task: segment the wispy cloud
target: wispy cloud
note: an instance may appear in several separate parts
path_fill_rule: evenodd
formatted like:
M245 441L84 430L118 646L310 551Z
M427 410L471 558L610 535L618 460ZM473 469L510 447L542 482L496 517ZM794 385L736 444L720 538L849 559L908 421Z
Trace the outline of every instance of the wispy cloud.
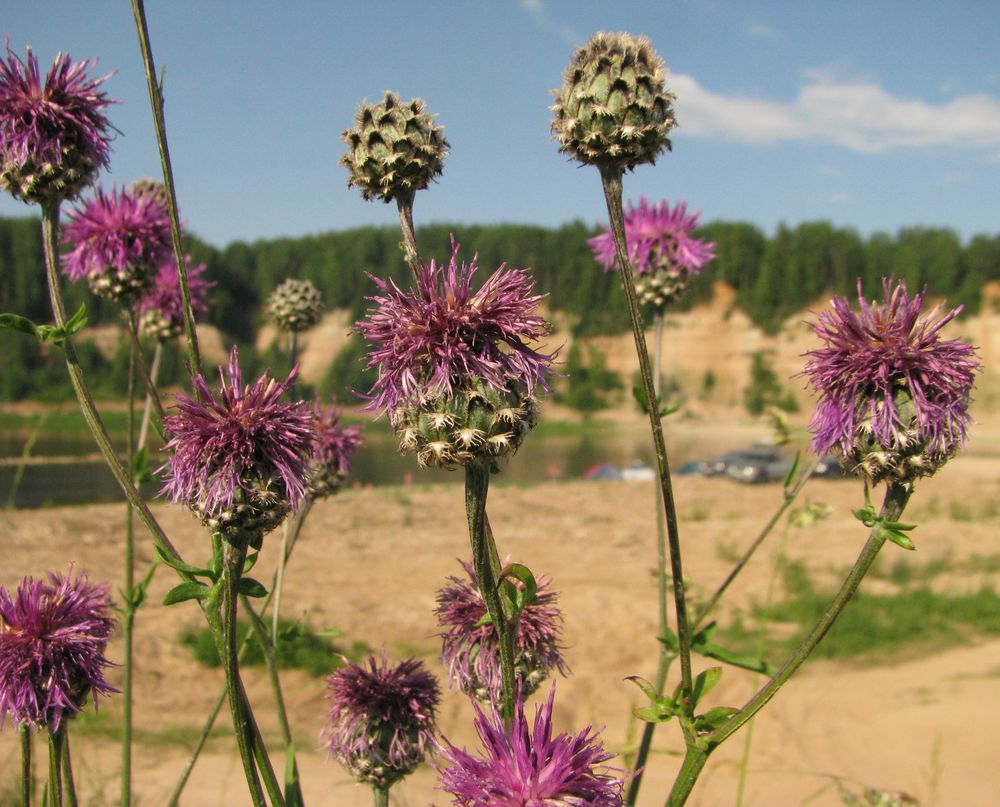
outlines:
M692 76L674 73L667 79L678 96L676 106L682 133L693 137L723 139L753 143L800 141L831 142L853 151L875 153L897 148L944 146L992 150L1000 146L1000 99L988 94L966 94L941 103L896 97L873 81L840 81L826 72L813 70L806 74L804 84L793 101L785 102L750 96L715 93L701 86Z
M781 38L780 32L772 26L758 21L750 23L747 27L747 34L752 38L769 40L773 41Z
M568 44L578 46L583 44L583 38L570 26L559 23L553 20L546 11L543 0L518 0L520 7L530 15L541 29L555 34Z

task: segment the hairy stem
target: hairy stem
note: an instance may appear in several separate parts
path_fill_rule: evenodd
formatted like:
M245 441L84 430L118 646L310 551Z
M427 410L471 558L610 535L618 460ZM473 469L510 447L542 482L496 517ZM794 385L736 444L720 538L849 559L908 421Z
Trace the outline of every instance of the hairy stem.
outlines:
M502 680L502 699L501 712L506 725L513 719L516 694L514 670L514 645L513 626L504 611L499 593L498 552L486 516L486 504L490 474L489 469L477 463L466 465L465 489L466 509L472 549L474 572L488 613L497 632L501 658Z
M415 286L419 286L419 252L417 246L413 221L413 204L414 200L412 194L405 198L397 196L397 205L403 240L401 245L407 264L410 269Z
M240 755L254 807L266 807L253 754L253 741L250 724L244 707L237 652L237 612L239 585L247 551L246 540L232 541L224 537L223 544L222 600L221 622L223 646L222 658L233 724Z
M622 200L622 170L618 168L601 168L602 181L626 299L629 311L644 393L648 403L648 412L656 456L667 530L674 604L680 653L682 688L690 693L692 682L690 652L690 639L685 597L677 513L674 501L666 446L641 315L635 290L635 282L626 244Z
M165 557L183 563L182 559L141 497L132 480L130 471L125 469L112 446L111 440L86 381L71 339L66 338L64 350L68 373L86 423L102 455L123 492L150 533L155 544ZM56 326L63 327L67 319L58 279L58 245L59 209L58 204L45 204L42 209L42 225L47 281L51 305ZM193 580L191 575L182 575L185 580Z
M122 624L123 632L123 673L122 696L123 701L122 754L122 768L120 784L120 807L128 807L131 803L131 781L133 710L133 633L136 607L135 600L134 569L134 512L131 503L126 501L124 564L124 588L125 600ZM129 357L127 391L128 402L127 411L128 432L127 437L127 465L131 468L133 464L135 437L135 380L137 343L133 342ZM151 393L147 389L147 401ZM129 327L134 319L130 318Z
M146 78L168 204L174 253L178 271L186 337L190 367L193 374L201 374L201 362L196 331L181 237L181 229L171 163L167 140L163 104L162 81L157 82L155 65L152 54L143 0L132 0L132 7Z
M141 450L146 447L149 427L152 415L153 395L147 391L141 420L137 445L137 450ZM154 390L157 384L163 349L163 344L157 340L154 350L148 376ZM158 403L157 407L161 421L163 415L162 404Z
M220 693L206 721L187 762L175 786L167 803L167 807L177 807L179 800L209 736L227 695L225 686ZM312 506L312 500L306 499L292 522L291 535L282 557L287 564L299 536L302 525ZM260 613L265 613L268 606L273 600L275 585L272 580L271 590L263 602ZM240 648L238 657L242 662L250 643L250 637L246 636Z
M28 723L22 723L18 728L21 746L21 799L23 807L31 807L33 778L32 761L32 737Z
M64 807L64 794L62 778L62 747L65 734L65 723L63 722L57 730L49 729L49 806L54 807Z

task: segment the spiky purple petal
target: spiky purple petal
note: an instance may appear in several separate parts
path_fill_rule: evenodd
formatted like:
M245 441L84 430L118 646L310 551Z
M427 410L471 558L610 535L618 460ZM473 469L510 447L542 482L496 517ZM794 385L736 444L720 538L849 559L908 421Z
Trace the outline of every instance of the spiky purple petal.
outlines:
M464 562L467 578L449 577L448 584L438 592L436 614L442 630L442 662L447 667L451 684L467 694L478 696L481 689L492 702L497 702L502 689L502 679L499 644L495 628L492 624L480 624L487 610L475 580L472 564ZM536 599L524 608L519 617L515 648L516 672L522 676L522 689L529 695L554 668L565 676L569 671L563 659L559 642L562 616L557 604L558 593L551 589L551 580L541 575L537 580ZM523 679L524 674L532 678L527 683Z
M172 252L160 263L151 288L139 301L139 311L143 314L154 312L160 315L166 324L175 329L183 328L183 309L180 284L180 278L175 257ZM206 280L203 276L207 268L204 262L192 266L190 255L185 255L185 267L192 310L196 315L208 311L210 302L209 291L217 284L213 281Z
M386 787L410 772L423 760L435 732L435 711L440 697L437 682L418 659L407 659L394 666L389 665L384 649L380 657L370 656L366 664L348 662L329 676L327 696L331 703L328 724L322 735L330 753L358 779Z
M979 368L972 345L957 339L941 339L940 330L963 310L961 306L947 311L939 304L924 316L920 316L926 290L910 298L904 283L883 279L884 304L866 302L858 281L859 312L853 312L846 297L834 297L831 310L821 312L812 328L827 347L807 352L809 359L803 372L820 398L810 424L813 451L821 455L838 445L848 457L859 425L870 421L873 438L885 449L905 448L913 425L900 413L897 395L902 390L913 402L915 425L921 441L931 453L946 455L963 442L971 419L968 410L975 375Z
M505 729L502 718L495 708L491 719L474 703L477 731L482 742L482 750L476 756L447 742L440 750L447 766L439 767L439 789L451 794L455 807L621 807L625 772L603 765L614 756L605 750L590 726L575 735L561 733L553 737L552 714L555 691L554 684L547 702L536 710L533 727L526 719L523 700L519 696L509 730Z
M362 443L361 435L362 429L360 424L345 426L340 425L341 412L334 400L324 407L318 397L314 401L313 409L314 429L314 446L313 463L318 466L333 469L345 476L350 473L352 456Z
M691 237L691 233L698 225L699 212L688 214L685 201L679 202L672 208L666 199L651 205L644 196L637 205L629 202L624 213L626 242L629 257L637 274L651 273L659 268L683 268L691 275L697 274L707 263L715 258L715 245L711 242ZM618 269L618 261L613 235L608 231L588 240L596 259L609 271Z
M458 262L458 246L453 243L452 257L447 265L432 262L420 266L418 290L403 292L394 283L371 277L383 294L367 298L374 303L366 318L355 325L370 346L367 366L378 370L378 377L370 393L369 410L392 411L405 402L415 403L436 395L450 396L477 377L502 393L514 382L523 385L530 396L536 387L548 390L547 379L554 356L538 353L526 344L545 336L549 330L545 320L532 313L543 295L533 295L533 282L523 270L500 267L475 291L471 282L477 269L475 256L469 264Z
M96 709L98 696L117 691L105 682L102 670L111 664L105 657L106 644L114 629L109 606L107 585L91 585L84 573L72 577L72 566L66 578L50 571L47 580L23 579L13 597L0 586L0 722L9 715L15 725L47 726L56 731L64 719L80 711L87 696L92 693Z
M97 60L84 60L74 64L68 54L57 54L43 84L36 56L28 47L26 62L12 52L8 43L5 59L0 59L0 172L16 186L7 188L17 197L27 201L40 201L44 198L72 198L93 179L99 169L109 165L108 156L111 126L101 110L113 103L99 87L111 74L96 79L87 74ZM43 176L40 187L16 187L18 178L23 179L29 175Z
M231 351L228 372L220 367L220 388L218 401L201 374L192 379L197 398L181 394L176 395L176 413L164 418L164 426L170 438L164 449L169 454L164 491L174 502L184 502L209 514L218 514L233 504L239 492L247 499L254 499L253 485L263 473L276 475L282 482L284 498L292 510L297 509L304 495L304 480L312 449L312 415L306 402L283 403L282 398L297 378L297 366L282 383L264 374L252 385L244 386L236 346Z

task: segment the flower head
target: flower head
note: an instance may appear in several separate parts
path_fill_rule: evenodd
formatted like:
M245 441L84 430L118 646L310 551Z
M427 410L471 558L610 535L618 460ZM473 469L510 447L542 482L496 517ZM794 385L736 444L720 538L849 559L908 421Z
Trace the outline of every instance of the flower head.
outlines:
M179 274L175 257L171 254L159 266L151 287L139 300L140 326L144 333L163 343L184 333L184 317ZM186 274L192 311L196 315L206 312L209 307L209 292L216 284L203 278L207 265L203 263L192 265L190 255L185 255Z
M353 127L342 132L342 138L349 148L339 161L349 172L348 187L358 187L366 201L380 199L387 203L394 199L403 204L412 203L415 192L425 188L442 173L444 159L450 148L443 135L443 127L434 125L435 116L427 113L425 103L421 98L404 101L394 92L387 91L382 102L377 104L362 103L358 108Z
M274 528L290 510L295 511L303 499L307 467L312 454L313 427L310 409L305 402L287 403L281 400L296 380L297 368L281 383L264 374L252 385L244 385L235 346L230 355L228 373L220 367L221 388L218 401L200 374L192 380L198 398L176 395L176 412L163 420L170 439L165 448L169 455L164 491L175 502L184 502L198 514L209 529L235 534L260 535Z
M641 303L648 303L660 308L680 297L686 289L692 277L698 274L705 265L715 257L714 243L691 237L692 230L697 227L699 213L687 213L686 203L680 202L671 208L668 200L663 200L651 206L645 197L640 197L639 205L629 204L625 212L625 233L628 255L636 274L636 289ZM613 235L608 231L588 240L596 258L608 272L619 267Z
M472 563L463 563L467 578L448 577L448 585L438 592L436 614L442 630L442 661L448 669L451 683L462 691L483 701L497 702L502 689L502 681L499 642L494 625L480 623L488 612L475 580ZM554 668L566 676L568 669L562 657L559 639L562 616L557 604L558 594L550 588L551 580L540 576L535 600L526 606L520 614L515 642L515 673L524 696L531 695Z
M582 163L621 171L634 169L638 164L653 163L662 150L672 147L668 135L675 123L672 105L675 96L665 89L665 65L647 38L626 33L597 32L583 47L576 49L564 74L564 86L553 91L556 100L551 109L554 114L551 129L560 146L559 150Z
M328 697L331 703L328 725L324 731L324 739L332 757L336 759L357 779L385 789L411 772L423 759L435 732L435 712L439 697L438 684L418 659L409 659L391 667L383 650L380 659L370 656L366 665L348 662L328 677Z
M439 789L452 794L455 807L542 807L548 805L567 807L621 807L624 778L622 771L604 766L614 755L605 751L590 726L574 736L562 733L553 737L552 712L555 690L554 684L547 702L536 710L533 727L525 717L523 698L518 698L513 720L508 731L495 708L491 719L475 704L477 730L483 745L482 754L475 756L448 743L441 751L448 765L439 769Z
M296 332L307 330L315 325L320 319L323 309L322 297L311 281L289 278L276 287L267 300L267 311L269 316L282 330Z
M403 402L416 402L438 395L452 395L478 377L498 391L506 391L512 383L522 383L530 394L539 386L546 390L553 356L540 354L525 344L549 333L544 319L532 313L543 296L532 294L533 282L523 270L500 267L475 291L471 282L477 270L475 256L470 264L458 262L458 246L453 242L452 255L447 266L433 261L420 267L418 290L404 293L394 283L371 277L383 294L368 298L376 305L356 327L370 345L368 367L379 371L368 409L393 410Z
M9 715L13 723L58 729L63 719L80 711L89 693L93 694L96 708L98 696L117 691L104 681L103 669L111 664L105 657L105 647L115 625L110 615L107 585L91 585L83 572L73 578L50 572L46 581L23 578L14 597L0 586L0 720Z
M941 339L940 330L961 312L961 306L945 312L940 305L921 318L924 291L910 298L904 283L894 285L889 279L883 281L884 303L867 302L858 283L859 313L852 311L846 298L833 298L833 310L820 313L813 329L827 347L807 352L809 359L803 372L820 398L810 424L813 451L821 455L837 446L858 472L876 481L890 476L904 482L934 473L963 444L970 421L968 410L975 374L979 368L972 346L962 341Z
M317 396L314 402L313 411L314 448L307 486L309 494L314 498L330 495L337 492L350 472L351 466L351 457L361 444L361 426L357 424L349 426L340 425L341 413L334 401L324 407Z
M111 126L101 110L113 103L99 87L109 77L91 78L87 72L95 62L87 60L75 63L66 54L58 54L43 83L36 58L29 47L26 61L22 61L8 46L6 59L0 59L0 187L25 202L40 204L75 198L81 190L92 182L100 168L107 167Z
M62 233L62 241L73 248L62 257L64 273L73 281L86 279L94 293L113 300L130 299L142 294L153 283L153 275L161 264L170 260L172 253L171 229L167 210L158 197L152 194L125 189L108 193L98 186L93 197L72 211Z

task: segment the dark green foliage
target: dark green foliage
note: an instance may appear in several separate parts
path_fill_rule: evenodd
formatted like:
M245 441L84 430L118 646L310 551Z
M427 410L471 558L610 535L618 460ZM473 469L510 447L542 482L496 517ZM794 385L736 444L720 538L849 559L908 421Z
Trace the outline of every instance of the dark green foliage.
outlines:
M570 348L565 365L560 369L567 376L555 394L555 400L581 412L587 414L607 407L612 403L612 399L623 387L622 381L617 373L607 368L605 356L596 348L592 347L587 350L585 355L578 342L574 342Z
M749 386L744 389L744 401L747 411L753 415L761 415L769 407L775 407L787 412L797 411L798 405L792 393L783 389L778 377L770 363L768 356L764 351L758 351L752 354L751 379Z
M347 649L335 645L330 639L318 634L300 623L281 620L279 627L279 639L276 656L278 667L302 669L314 677L327 675L342 664L341 655L356 661L371 653L370 647L364 641L355 641ZM217 667L221 665L211 633L207 628L187 628L180 633L179 642L190 649L198 662L206 666ZM255 638L251 637L248 648L241 662L245 666L262 666L265 662L263 650ZM250 629L247 622L239 622L237 632L238 647L242 645Z
M338 402L342 405L349 406L358 403L360 395L368 394L378 375L374 369L366 369L366 349L364 341L358 334L352 334L331 363L319 388L321 396L326 401L330 395L335 395Z
M863 279L867 298L879 296L881 278L895 273L917 291L926 283L929 293L978 311L983 285L1000 277L1000 235L977 235L965 246L953 231L943 228L906 228L894 236L877 232L864 240L856 231L821 221L779 227L771 238L751 223L711 221L695 233L716 243L717 258L694 280L680 309L707 299L718 280L736 289L736 303L758 325L773 334L789 316L833 293L853 295L858 277ZM222 330L227 342L251 343L264 319L262 309L267 296L285 278L309 279L320 291L327 309L349 309L352 319L361 318L375 289L366 272L408 286L410 279L399 246L401 238L396 227L364 227L292 239L232 243L220 251L189 234L185 246L195 262L207 263L206 277L217 284L207 321ZM629 322L619 272L604 272L594 260L586 240L600 230L576 220L553 230L519 223L487 226L436 224L417 229L422 260L448 261L452 234L462 248L461 259L468 261L478 252L479 282L503 263L530 270L549 310L566 313L576 336L626 332ZM51 321L43 272L40 228L38 218L0 219L0 312L16 313L40 323ZM85 301L92 325L118 321L117 307L92 296L84 284L64 284L68 309L74 310ZM37 368L41 360L32 351L8 346L21 335L0 332L0 356ZM12 377L0 381L0 398L27 397L34 386L8 363ZM350 383L352 374L340 368L331 386L368 388Z

